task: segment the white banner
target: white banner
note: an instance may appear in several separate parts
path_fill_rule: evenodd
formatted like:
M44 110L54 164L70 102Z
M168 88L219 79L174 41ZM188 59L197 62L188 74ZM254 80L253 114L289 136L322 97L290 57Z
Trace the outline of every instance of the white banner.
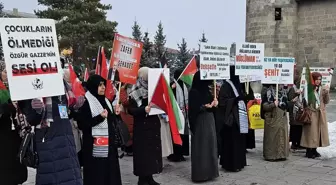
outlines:
M37 19L15 18L0 18L0 30L4 55L8 79L11 98L13 101L29 99L62 95L65 93L61 66L55 25L55 21L50 19Z
M235 64L236 68L235 73L237 75L253 75L258 74L262 72L262 63L264 59L264 44L262 43L237 43L236 46L236 57Z
M240 75L239 78L240 78L240 82L243 83L248 82L261 81L262 77L263 76L255 75L248 75L250 76L244 75Z
M333 74L334 70L333 68L317 67L310 67L311 73L316 72L317 72L321 73L322 77L322 84L323 86L328 85L330 89ZM303 88L304 90L305 84L306 86L306 81L305 77L306 69L307 68L303 67L302 72L300 86L301 91Z
M210 80L225 79L229 79L230 77L230 45L222 46L224 45L218 46L220 45L210 45L206 43L201 43L200 58L200 68L201 80Z
M295 58L283 57L265 57L264 60L263 64L263 68L262 83L265 84L293 84L294 74L294 70Z

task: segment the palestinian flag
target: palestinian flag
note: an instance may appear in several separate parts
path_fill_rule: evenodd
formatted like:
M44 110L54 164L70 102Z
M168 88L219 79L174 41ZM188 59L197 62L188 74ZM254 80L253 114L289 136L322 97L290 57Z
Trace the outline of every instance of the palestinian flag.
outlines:
M198 70L196 62L196 57L194 56L190 61L182 73L178 80L179 80L183 81L186 85L190 87L192 84L193 77L194 75Z
M307 62L306 65L305 77L306 83L306 88L305 88L306 90L305 95L306 93L306 98L308 105L313 105L313 107L315 107L316 101L316 99L314 91L314 84L315 84L313 79L312 76L310 68Z
M168 83L162 72L157 83L151 102L153 104L165 112L168 116L170 126L173 140L174 144L181 145L182 145L182 142L179 131L184 131L184 120L183 115L175 99L173 92Z
M5 103L9 103L8 102L10 98L10 95L8 90L2 81L0 79L0 105Z

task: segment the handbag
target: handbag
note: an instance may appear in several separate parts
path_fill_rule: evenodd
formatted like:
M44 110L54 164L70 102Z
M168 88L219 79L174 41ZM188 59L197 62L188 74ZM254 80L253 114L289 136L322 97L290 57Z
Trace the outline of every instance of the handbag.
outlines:
M38 155L36 151L35 142L35 137L34 128L32 127L31 131L26 133L24 136L19 149L19 159L20 163L28 167L35 168L36 170L38 163Z
M308 107L307 103L303 97L302 102L302 104L298 103L297 103L294 105L293 114L295 121L296 121L303 124L303 125L307 125L311 124L311 122L312 110Z
M119 115L117 115L115 121L115 142L116 146L121 148L126 146L131 137L127 126L124 121L123 121Z
M261 108L260 104L255 104L251 106L248 110L248 114L251 127L251 129L264 129L264 121L261 117L260 112L260 106Z

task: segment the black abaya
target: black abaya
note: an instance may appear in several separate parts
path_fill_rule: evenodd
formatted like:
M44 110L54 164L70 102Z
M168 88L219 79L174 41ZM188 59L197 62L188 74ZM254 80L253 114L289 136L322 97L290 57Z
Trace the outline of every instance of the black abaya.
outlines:
M109 139L108 158L98 158L92 156L93 150L93 144L94 142L92 134L92 127L93 127L101 123L104 119L101 115L95 116L97 117L92 117L90 106L87 99L81 108L79 113L78 120L78 124L79 128L83 131L83 169L84 185L122 185L121 176L119 163L117 146L114 144L115 138L115 130L113 126L115 122L115 116L110 110L105 101L105 96L100 97L97 95L99 83L102 81L106 82L102 78L98 78L96 74L94 77L91 76L88 81L88 91L96 97L103 107L105 109L108 111L108 129ZM92 86L90 78L95 78L100 79L94 83L95 87L90 87ZM93 92L95 88L97 92Z
M244 134L246 139L245 138L246 142L246 149L254 149L256 147L255 144L255 130L253 129L248 129L248 133L246 134ZM242 84L241 82L242 90L245 96L244 100L246 105L247 105L247 104L250 100L254 100L255 99L253 90L252 89L250 85L249 87L249 91L248 95L245 89L245 84Z
M218 134L217 136L220 143L220 149L219 153L220 157L220 163L225 170L230 171L236 172L242 169L246 166L245 139L246 139L245 135L240 133L239 120L238 107L238 103L239 97L236 97L230 83L224 82L220 89L219 96L219 105L217 115L217 130Z

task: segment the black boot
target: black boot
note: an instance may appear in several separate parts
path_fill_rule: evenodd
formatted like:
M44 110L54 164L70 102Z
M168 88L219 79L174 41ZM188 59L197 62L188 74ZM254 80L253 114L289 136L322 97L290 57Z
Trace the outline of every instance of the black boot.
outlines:
M150 185L148 181L148 177L140 176L139 177L138 185Z
M317 157L321 157L321 154L317 152L317 149L315 148L313 149L312 149L315 156Z
M149 176L151 177L148 177L148 184L151 185L160 185L160 183L156 182L153 178L153 176Z
M314 153L313 149L309 148L307 148L306 151L306 157L313 159L317 158L316 157L315 153Z

